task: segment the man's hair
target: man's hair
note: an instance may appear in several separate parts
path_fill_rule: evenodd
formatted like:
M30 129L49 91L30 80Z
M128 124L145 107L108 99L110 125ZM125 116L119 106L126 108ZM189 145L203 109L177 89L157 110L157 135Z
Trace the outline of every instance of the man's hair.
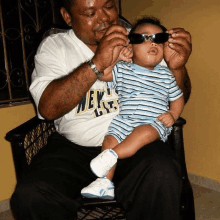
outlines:
M60 8L63 7L67 10L68 14L69 13L72 11L70 10L72 5L74 4L74 0L57 0L58 3L59 1L59 6Z
M159 19L155 17L151 16L146 16L142 18L137 20L133 25L131 30L130 33L133 33L136 29L139 26L143 24L152 24L157 26L161 28L163 32L165 32L168 30L162 25L161 24L161 23Z

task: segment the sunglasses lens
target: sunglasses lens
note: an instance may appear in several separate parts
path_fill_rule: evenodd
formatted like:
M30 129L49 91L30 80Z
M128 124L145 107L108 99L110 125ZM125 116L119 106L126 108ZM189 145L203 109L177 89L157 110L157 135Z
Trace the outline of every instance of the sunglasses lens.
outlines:
M128 39L129 39L131 44L140 44L144 42L145 38L140 34L136 33L133 33L128 35Z
M166 33L158 33L152 36L153 43L154 42L158 44L165 43L167 41L168 41L170 34Z

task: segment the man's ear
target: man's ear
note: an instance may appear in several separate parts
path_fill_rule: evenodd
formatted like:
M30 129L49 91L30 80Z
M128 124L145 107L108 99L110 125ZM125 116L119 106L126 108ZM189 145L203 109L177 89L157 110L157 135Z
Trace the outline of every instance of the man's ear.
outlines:
M64 20L68 26L71 26L71 16L70 15L64 7L63 6L60 10L60 12Z

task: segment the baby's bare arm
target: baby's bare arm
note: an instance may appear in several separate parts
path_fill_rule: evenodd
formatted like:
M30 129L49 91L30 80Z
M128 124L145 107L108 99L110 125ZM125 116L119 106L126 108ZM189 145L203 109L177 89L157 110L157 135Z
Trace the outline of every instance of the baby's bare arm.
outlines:
M183 110L184 106L184 98L182 95L181 97L174 101L170 102L170 110L167 112L158 116L158 120L165 124L168 127L172 126L174 123L180 116Z

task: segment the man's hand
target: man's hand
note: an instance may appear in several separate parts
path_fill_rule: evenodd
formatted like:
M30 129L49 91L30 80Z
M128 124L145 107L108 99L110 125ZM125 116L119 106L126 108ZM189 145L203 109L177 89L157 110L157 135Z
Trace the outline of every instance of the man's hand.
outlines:
M120 46L115 47L115 48L113 52L113 61L116 61L113 63L108 67L104 70L104 74L103 76L99 78L99 80L109 82L107 81L112 81L113 79L112 71L117 62L118 61L122 60L127 62L131 62L132 61L133 53L132 47L130 44L126 47Z
M158 117L157 119L161 122L167 127L171 127L174 123L175 121L174 117L171 112L168 112L164 113L159 116Z
M102 72L111 65L117 61L120 53L123 48L123 47L127 47L129 43L128 40L127 36L128 34L127 30L123 27L118 25L112 25L107 31L101 40L97 48L93 61L95 64L98 70Z
M167 32L171 34L171 36L168 41L168 42L165 43L164 50L164 58L167 63L167 64L171 71L174 70L180 69L184 67L190 55L192 50L191 37L190 33L186 31L182 28L175 28L168 31Z

